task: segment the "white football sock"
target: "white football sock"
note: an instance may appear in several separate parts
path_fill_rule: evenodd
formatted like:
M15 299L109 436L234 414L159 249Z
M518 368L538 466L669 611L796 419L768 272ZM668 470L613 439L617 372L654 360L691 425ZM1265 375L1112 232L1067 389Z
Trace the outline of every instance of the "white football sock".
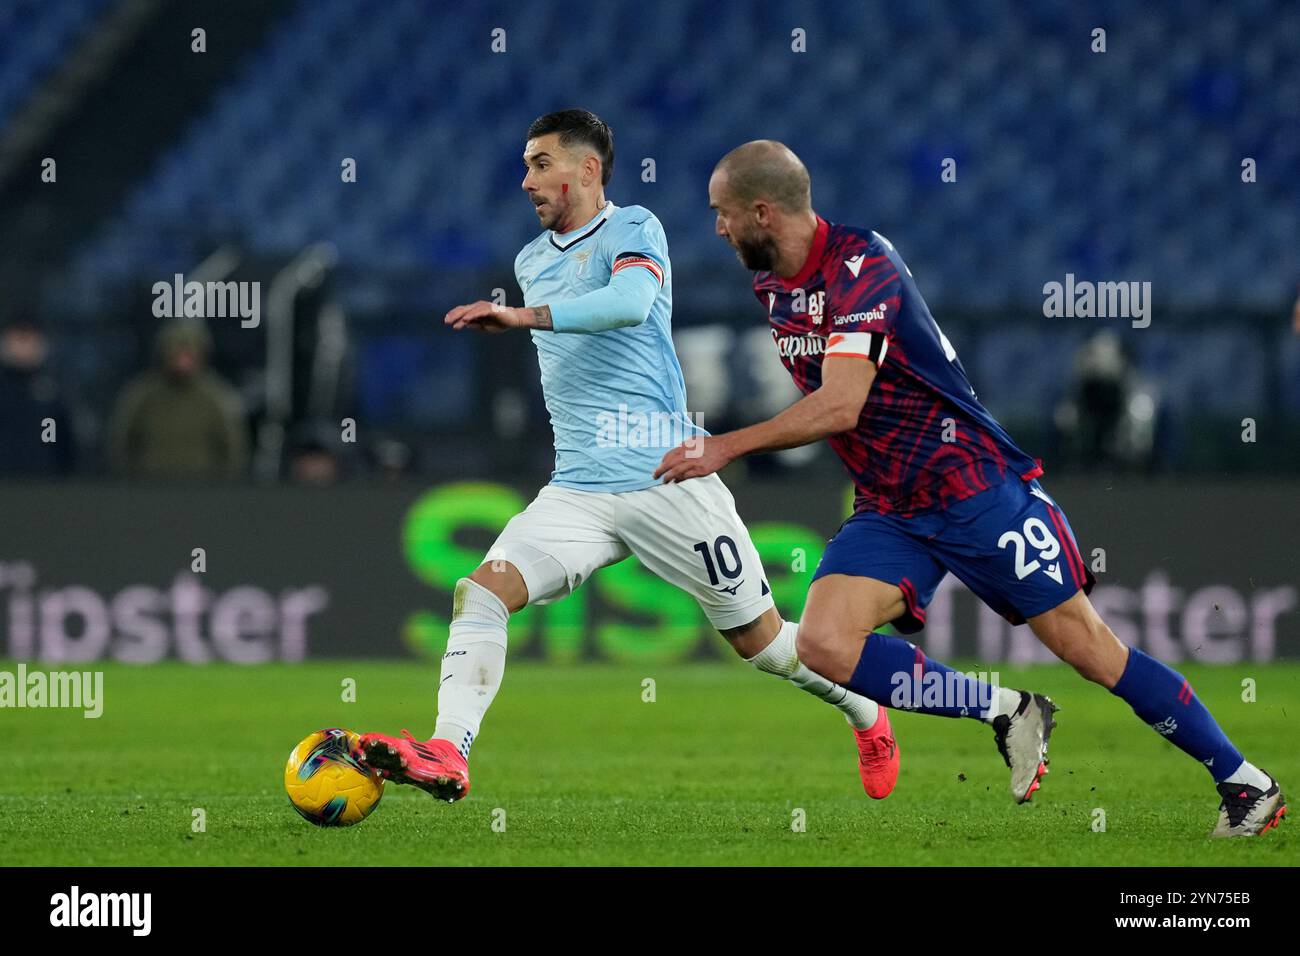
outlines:
M489 590L468 578L460 578L456 585L447 649L442 658L436 725L433 737L451 741L466 759L483 717L496 695L503 677L506 655L508 610L499 598Z
M1244 759L1241 766L1231 775L1223 781L1227 783L1253 786L1263 791L1267 791L1272 785L1272 781L1268 775Z
M1014 714L1022 699L1019 691L1008 688L994 686L994 691L992 703L988 711L982 719L986 723L992 723L995 718L1002 715L1010 716Z
M853 728L866 729L875 724L879 711L877 703L812 672L798 660L795 641L798 628L797 622L783 622L775 638L758 655L746 660L761 671L789 680L792 684L839 709Z

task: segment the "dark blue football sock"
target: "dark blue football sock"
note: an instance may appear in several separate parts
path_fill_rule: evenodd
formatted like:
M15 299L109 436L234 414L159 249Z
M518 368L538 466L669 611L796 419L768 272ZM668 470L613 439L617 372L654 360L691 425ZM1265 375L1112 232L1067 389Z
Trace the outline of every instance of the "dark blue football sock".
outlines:
M1141 719L1179 748L1206 766L1216 782L1222 782L1240 767L1243 758L1219 727L1213 717L1196 696L1191 686L1184 677L1166 665L1135 648L1130 648L1126 668L1111 692L1125 701Z
M859 661L847 686L852 690L882 705L915 712L950 717L968 716L982 719L995 701L996 690L992 685L956 671L937 661L926 657L920 648L901 638L874 632L868 635Z

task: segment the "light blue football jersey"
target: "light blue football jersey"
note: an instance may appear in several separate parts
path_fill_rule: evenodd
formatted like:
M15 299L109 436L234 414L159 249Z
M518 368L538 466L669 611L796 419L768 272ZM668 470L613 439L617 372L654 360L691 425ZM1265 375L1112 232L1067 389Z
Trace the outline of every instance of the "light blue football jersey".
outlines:
M616 258L632 254L652 260L662 274L661 284L647 319L639 325L591 333L531 331L537 349L543 394L554 434L556 461L550 484L579 490L614 492L639 490L659 484L652 474L666 452L690 438L708 434L688 417L683 377L671 337L671 270L664 231L656 217L642 206L619 207L609 201L591 221L566 234L545 231L521 250L515 260L515 274L527 307L560 302L609 285Z

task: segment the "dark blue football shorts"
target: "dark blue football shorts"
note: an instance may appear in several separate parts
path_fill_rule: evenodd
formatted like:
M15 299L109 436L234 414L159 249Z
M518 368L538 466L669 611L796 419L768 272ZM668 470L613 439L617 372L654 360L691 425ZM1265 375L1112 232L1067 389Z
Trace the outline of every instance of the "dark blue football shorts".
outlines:
M814 575L814 580L831 573L878 579L901 588L907 610L891 624L904 634L916 633L924 626L925 610L944 574L950 571L987 605L1015 625L1055 607L1082 590L1088 594L1096 581L1083 559L1065 515L1035 480L1012 479L938 511L906 518L870 512L857 513L846 520L829 543Z

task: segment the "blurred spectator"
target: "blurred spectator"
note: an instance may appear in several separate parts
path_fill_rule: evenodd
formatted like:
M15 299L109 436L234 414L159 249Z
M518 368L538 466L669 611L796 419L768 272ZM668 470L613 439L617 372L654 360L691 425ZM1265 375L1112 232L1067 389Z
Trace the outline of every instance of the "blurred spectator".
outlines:
M234 477L245 473L248 461L248 439L242 403L233 388L206 367L212 341L204 324L191 320L176 320L162 327L156 339L156 367L142 373L125 386L114 411L108 437L109 460L114 473L136 477Z
M1122 350L1118 337L1113 332L1103 332L1086 341L1075 356L1073 378L1070 390L1057 408L1055 418L1061 447L1069 463L1086 470L1103 467L1146 467L1152 464L1157 410L1157 396L1139 383L1135 368Z
M25 315L7 320L0 329L0 474L15 475L67 474L73 467L74 446L71 416L62 400L57 381L47 368L48 340L37 323ZM52 422L52 428L45 424L47 419Z
M297 428L292 435L289 450L288 471L290 479L294 484L324 486L335 484L343 476L344 466L340 449L341 442L337 427L326 423L305 423Z
M1298 296L1293 308L1293 312L1292 316L1293 322L1293 330L1296 335L1300 335L1300 296Z
M413 471L414 457L411 447L404 442L395 439L381 438L371 446L370 451L374 470L381 479L390 482L399 482L409 477Z

